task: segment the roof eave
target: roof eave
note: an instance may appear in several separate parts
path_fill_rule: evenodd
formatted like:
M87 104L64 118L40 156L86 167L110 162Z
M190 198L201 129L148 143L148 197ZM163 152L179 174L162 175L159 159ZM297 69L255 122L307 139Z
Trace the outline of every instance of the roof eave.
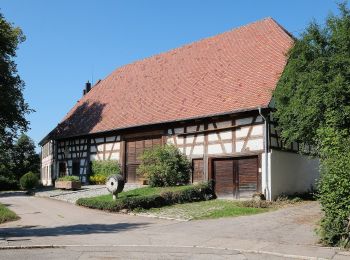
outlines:
M149 124L143 124L133 125L125 127L109 129L107 130L88 133L76 135L69 135L56 138L54 139L56 140L67 139L76 137L87 136L102 134L106 133L119 131L124 130L141 127L152 126L161 124L165 124L174 123L193 120L204 119L212 117L229 115L231 114L235 114L249 112L260 109L269 109L269 103L268 105L260 106L246 109L242 109L221 113L217 113L201 116L191 117L187 118L183 118L175 120L161 121ZM38 143L41 144L50 134L48 134L43 140Z

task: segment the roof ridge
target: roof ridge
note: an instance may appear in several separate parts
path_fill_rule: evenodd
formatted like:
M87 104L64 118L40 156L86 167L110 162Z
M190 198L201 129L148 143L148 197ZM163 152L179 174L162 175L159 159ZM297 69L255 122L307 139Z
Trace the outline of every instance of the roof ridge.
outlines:
M286 29L279 23L273 18L272 17L268 17L277 25L278 25L279 28L290 37L294 40L297 38L295 36Z
M184 48L191 45L216 37L221 36L228 33L231 33L240 29L242 29L262 22L266 20L271 20L274 22L286 32L288 31L285 29L280 25L271 17L265 17L265 18L255 21L236 27L233 28L227 31L222 32L214 35L205 37L194 41L192 42L186 43L182 45L162 52L154 54L150 56L127 63L118 67L115 69L113 71L110 75L114 73L117 70L123 67L144 61L173 51Z

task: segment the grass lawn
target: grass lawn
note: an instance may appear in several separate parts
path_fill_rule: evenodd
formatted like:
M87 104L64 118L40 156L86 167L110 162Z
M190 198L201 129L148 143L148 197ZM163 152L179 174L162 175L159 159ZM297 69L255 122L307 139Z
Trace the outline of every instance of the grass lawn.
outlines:
M157 187L144 187L120 193L117 200L113 200L111 194L87 198L82 198L77 201L78 205L96 209L111 211L118 211L125 209L132 212L171 218L192 220L203 219L209 219L225 217L231 217L264 213L277 207L270 202L261 201L263 205L257 205L253 203L240 201L222 200L218 199L212 200L206 200L202 197L195 202L188 203L192 200L188 198L195 198L199 194L191 191L196 187L190 184L189 186L182 186L161 188ZM168 194L172 192L176 199L180 195L180 200L169 199L161 194Z
M254 214L263 213L272 210L271 208L260 208L246 207L242 205L239 201L232 201L216 199L207 201L195 202L191 203L177 204L160 208L152 208L148 210L142 210L137 212L163 217L168 217L172 218L192 220L207 219L211 219L225 217L232 217L246 215L250 215Z
M136 197L154 195L162 193L160 192L171 191L180 191L185 189L189 187L190 186L178 186L176 187L167 187L163 188L159 187L144 187L124 192L122 192L118 194L118 198L132 197ZM89 200L93 200L107 202L113 201L111 193L106 195L102 195L94 197L88 198Z
M19 219L19 217L12 211L7 208L7 207L2 204L0 204L0 224L3 223L10 221L13 221Z

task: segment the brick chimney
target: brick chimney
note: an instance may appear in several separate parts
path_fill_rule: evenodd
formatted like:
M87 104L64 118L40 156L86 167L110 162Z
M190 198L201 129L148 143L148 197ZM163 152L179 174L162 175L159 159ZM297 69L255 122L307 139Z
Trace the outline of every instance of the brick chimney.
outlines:
M86 85L84 90L83 88L83 95L87 94L91 89L91 83L89 81L85 84Z

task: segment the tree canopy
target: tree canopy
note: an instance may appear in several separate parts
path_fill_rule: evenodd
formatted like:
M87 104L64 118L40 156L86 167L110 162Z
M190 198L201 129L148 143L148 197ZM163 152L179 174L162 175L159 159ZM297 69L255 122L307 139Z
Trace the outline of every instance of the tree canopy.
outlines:
M17 73L16 65L14 59L16 56L16 52L19 44L25 40L25 36L23 34L21 29L12 25L12 24L5 20L4 16L0 13L0 94L0 144L0 149L7 144L20 132L26 131L28 126L28 122L24 116L32 111L24 100L23 95L24 83Z
M319 143L322 139L324 132L324 128L332 127L336 131L349 131L350 125L350 12L345 3L339 4L340 16L330 15L327 19L324 27L312 22L301 37L295 41L295 45L290 51L287 65L280 79L274 94L276 109L275 115L282 131L282 136L286 142L298 141L299 142L314 145L315 148L319 148ZM316 150L319 155L319 149Z
M28 172L32 172L37 173L40 171L40 156L36 153L34 141L26 135L22 134L15 143L13 147L11 159L12 167L12 173L18 181L22 175Z
M11 180L18 180L21 176L29 171L39 172L40 162L39 156L36 154L34 142L27 136L23 134L18 138L19 134L25 132L28 128L29 123L25 117L28 113L33 112L25 101L23 96L24 84L17 72L16 64L14 60L16 56L16 52L19 44L23 42L25 38L20 28L16 27L6 20L0 12L0 104L0 174L2 181Z

